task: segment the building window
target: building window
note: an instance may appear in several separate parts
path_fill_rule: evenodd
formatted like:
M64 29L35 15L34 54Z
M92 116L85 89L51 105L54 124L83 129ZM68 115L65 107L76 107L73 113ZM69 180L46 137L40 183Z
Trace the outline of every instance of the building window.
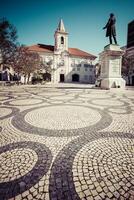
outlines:
M72 71L75 71L75 68L73 68Z
M89 83L92 84L93 83L93 79L91 75L89 77Z
M80 71L80 67L77 67L77 71Z
M64 60L63 59L59 62L59 66L64 66Z
M75 59L72 59L72 63L75 64Z
M88 69L89 65L90 64L84 64L85 69L87 67Z
M75 60L75 64L78 64L76 65L81 64L81 60L80 59L77 59Z
M85 71L88 71L89 65L90 64L84 64Z
M71 62L71 66L74 67L75 65L75 59L72 59Z
M77 67L81 67L81 64L77 64Z
M84 80L88 80L88 75L84 75Z
M61 44L64 44L64 37L62 35L61 40Z

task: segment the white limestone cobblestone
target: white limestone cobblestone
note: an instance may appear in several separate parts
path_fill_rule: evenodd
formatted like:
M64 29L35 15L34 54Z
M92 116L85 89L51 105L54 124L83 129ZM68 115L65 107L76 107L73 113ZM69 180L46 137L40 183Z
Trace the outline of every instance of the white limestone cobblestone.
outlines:
M134 162L133 158L134 150L134 105L133 107L134 94L132 90L118 91L115 90L107 91L96 89L92 89L86 85L67 85L61 84L59 89L54 87L54 85L44 86L25 86L3 87L0 93L1 112L0 131L0 194L1 200L7 199L14 200L30 200L34 199L41 200L61 200L65 199L74 200L82 200L116 199L129 200L134 199L134 195L133 191L134 187ZM28 113L23 117L27 123L33 126L44 128L44 135L36 134L36 131L32 134L27 131L22 131L12 124L12 120L14 116L26 111ZM111 123L104 122L103 128L101 128L100 120L102 119L101 112L108 114L112 119ZM16 184L16 190L10 191L5 185L12 182L20 185L18 189ZM43 159L49 162L47 171L41 174ZM31 186L29 179L25 179L26 175L30 173L37 168L38 172L34 178L34 172L31 176ZM71 134L62 137L58 135L60 130L69 131ZM45 135L45 130L56 130L55 135ZM31 146L23 148L19 147L24 142L31 142ZM5 151L6 146L11 147L18 144L17 148ZM72 129L77 129L78 135L71 135ZM100 127L99 131L90 128L92 125ZM90 127L83 134L81 127ZM41 153L43 145L46 149L46 155ZM33 178L39 180L34 183ZM23 176L25 181L20 181ZM42 161L38 166L38 160ZM30 188L25 188L28 184Z

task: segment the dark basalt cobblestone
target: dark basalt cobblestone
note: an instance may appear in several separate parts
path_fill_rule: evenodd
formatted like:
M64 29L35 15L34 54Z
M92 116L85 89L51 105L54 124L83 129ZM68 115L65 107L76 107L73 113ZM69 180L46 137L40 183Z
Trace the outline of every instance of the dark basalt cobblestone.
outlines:
M118 184L119 179L121 183L123 179L129 186L124 193L128 194L128 198L124 198L129 200L130 195L128 191L132 189L134 185L134 171L133 166L129 173L124 171L119 171L119 174L116 174L116 177L112 176L114 183L114 187L117 185L120 188L114 188L113 192L115 193L113 194L109 191L113 189L111 182L107 187L107 183L110 180L110 173L106 174L105 177L98 175L99 171L97 173L95 170L99 163L96 162L96 164L94 167L94 160L96 161L98 159L97 150L96 152L91 159L92 159L93 163L92 167L90 166L86 167L86 169L83 168L85 163L84 156L80 162L82 166L78 165L77 164L78 170L80 166L81 168L81 182L77 174L76 178L72 170L73 166L73 162L75 157L80 150L87 144L91 144L98 141L100 139L105 139L108 141L112 138L121 140L125 138L126 139L134 139L134 135L125 133L113 133L108 132L99 134L97 132L93 132L88 135L78 138L62 149L56 158L53 164L51 169L50 182L49 193L50 191L50 199L56 198L56 200L61 199L66 199L79 200L81 199L77 192L77 185L79 186L80 194L83 194L84 199L92 199L93 195L90 191L90 189L86 185L87 179L82 179L82 174L86 173L92 189L91 191L95 193L94 199L104 199L109 198L109 199L116 198L118 193L118 199L122 198L121 192L121 188ZM102 186L105 181L106 187L102 193L102 190L98 183L102 182ZM117 167L122 160L118 160L118 154L115 154L115 162L117 162ZM106 153L107 157L111 157L110 151L105 153L102 149L102 155ZM134 160L132 164L133 156L133 152L131 152L131 165L134 165ZM91 176L89 176L88 167L92 169ZM85 154L87 154L89 148L85 149ZM111 165L107 161L103 165ZM122 173L127 173L128 175L126 178ZM120 153L118 145L116 152ZM97 148L100 150L102 146L98 146ZM98 176L94 179L94 173ZM99 191L96 190L97 186L99 186ZM96 180L96 187L93 185ZM109 170L108 166L106 170ZM133 182L130 185L129 182ZM87 189L87 193L84 194ZM125 165L127 166L127 161ZM75 179L77 180L75 183ZM89 180L93 180L92 182ZM111 163L112 166L112 160ZM102 164L101 167L102 169ZM106 181L107 178L107 182ZM102 198L101 197L102 194Z
M4 116L1 116L0 119L1 120L14 116L18 113L19 113L19 109L14 107L11 107L1 106L1 108L5 108L11 110L11 113Z
M0 132L0 200L92 200L134 200L134 132L133 134L134 126L133 122L134 116L134 96L132 92L128 91L113 91L86 88L84 84L82 88L78 85L61 87L61 85L56 88L49 86L32 86L5 88L0 92L0 96L5 97L0 100L1 108L5 108L5 113L1 113ZM46 128L45 117L43 129L40 123L42 116L47 116L47 118L54 118L53 122L58 122L55 126L52 122L48 120L51 125ZM76 128L71 128L74 121L78 124ZM62 128L59 128L64 120ZM77 121L78 115L81 119ZM48 115L43 115L46 111ZM83 127L84 122L87 126ZM27 99L32 101L28 103ZM89 119L88 124L86 120ZM76 110L79 110L78 114Z
M27 105L31 106L32 105L36 105L44 103L46 101L43 99L39 99L31 97L32 98L25 98L27 97L20 99L15 100L17 99L13 99L10 101L6 101L3 103L4 105L15 106L29 106ZM25 101L29 100L32 99L30 100L34 99L32 100L36 100L39 101L37 100L41 101L37 103L36 102L31 104L30 102L30 104L26 102L26 103L22 105L15 103L17 104L14 103L13 105L12 102L13 102L21 100L27 100Z
M52 160L52 156L50 150L43 144L41 144L37 142L33 142L27 141L29 142L24 142L12 143L8 145L1 147L0 148L0 154L1 154L8 151L10 152L11 150L23 148L24 150L28 148L31 149L37 153L38 159L35 165L31 171L30 171L25 175L15 180L8 182L4 182L0 183L0 199L2 200L6 200L9 198L14 197L19 194L29 189L38 182L41 178L43 176L46 174L50 166Z
M27 132L33 134L37 134L46 136L50 137L54 136L61 137L73 136L82 135L88 132L95 131L97 131L103 129L107 127L111 124L112 120L112 117L106 112L99 109L94 108L94 110L98 111L98 112L101 116L101 118L99 122L93 125L83 128L74 129L68 130L50 130L42 128L38 128L33 126L25 121L25 116L28 112L41 108L43 108L43 106L36 108L28 109L25 111L21 112L17 115L13 117L12 122L13 126L14 126L18 129L24 132ZM92 107L88 106L80 106L85 108L89 108L93 109ZM61 107L65 105L60 104ZM52 107L50 106L44 106L46 107ZM54 106L60 105L58 103L57 105ZM79 106L77 105L72 105L75 106ZM69 105L70 107L70 104Z

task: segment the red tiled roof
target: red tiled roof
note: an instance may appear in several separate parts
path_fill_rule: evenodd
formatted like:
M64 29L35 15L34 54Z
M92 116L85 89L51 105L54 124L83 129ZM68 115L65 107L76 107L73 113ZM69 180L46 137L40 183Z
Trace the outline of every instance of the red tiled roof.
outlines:
M54 46L50 45L40 44L36 44L38 45L33 45L28 47L29 50L34 51L41 52L45 52L52 53L54 50ZM76 48L69 48L68 51L70 55L81 57L87 58L94 59L97 57L93 55L89 53L88 53Z
M76 48L69 48L69 53L72 55L82 57L88 57L92 59L95 59L97 57L91 54Z
M30 46L27 48L32 51L43 52L50 52L50 53L54 51L54 46L41 44L38 44Z

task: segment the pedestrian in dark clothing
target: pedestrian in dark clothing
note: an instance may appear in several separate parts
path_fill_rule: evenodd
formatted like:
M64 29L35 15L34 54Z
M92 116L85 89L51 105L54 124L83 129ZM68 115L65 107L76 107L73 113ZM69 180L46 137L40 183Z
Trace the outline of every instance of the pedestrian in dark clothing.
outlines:
M116 19L113 13L112 14L111 12L110 17L106 25L103 29L107 29L106 32L106 37L109 37L110 44L112 44L112 36L116 45L117 44L116 35L116 28L115 27Z

